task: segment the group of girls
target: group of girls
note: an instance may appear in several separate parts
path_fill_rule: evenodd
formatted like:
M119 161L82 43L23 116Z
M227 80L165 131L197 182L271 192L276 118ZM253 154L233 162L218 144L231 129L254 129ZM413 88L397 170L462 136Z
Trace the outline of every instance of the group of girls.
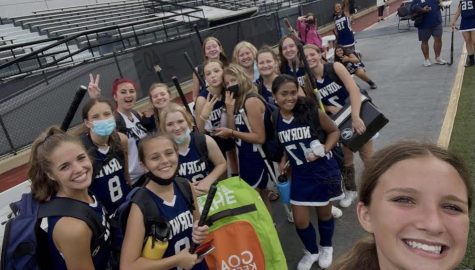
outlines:
M366 128L359 114L361 103L360 93L358 87L345 67L339 63L333 64L336 75L341 79L342 85L335 85L328 74L323 74L325 62L318 47L314 45L305 45L305 56L300 55L298 50L299 40L293 35L288 35L279 42L279 58L271 48L265 46L259 50L247 42L240 42L234 49L232 63L226 66L217 56L224 58L224 50L216 38L208 38L203 44L203 52L209 47L218 48L214 51L215 58L205 57L202 69L207 88L201 88L197 96L195 113L198 129L214 137L224 140L233 139L238 149L237 167L240 177L259 191L264 201L270 207L267 195L267 183L269 179L269 173L264 160L257 149L265 141L264 118L266 107L264 102L273 103L280 108L280 117L276 124L277 134L289 134L297 130L305 130L310 128L309 121L312 113L318 118L328 139L323 143L324 156L308 155L310 143L318 139L315 134L308 133L308 137L284 141L285 136L280 137L286 152L281 163L281 173L291 171L291 185L290 200L297 233L304 244L306 251L297 269L310 269L313 263L318 262L321 268L330 267L332 260L332 239L334 226L332 201L340 200L340 206L348 207L356 196L356 187L352 152L345 148L344 173L344 191L341 184L342 175L331 151L339 139L339 131L327 115L335 114L349 101L352 106L352 124L356 132L363 133ZM316 110L317 104L316 94L304 69L303 56L307 59L321 97L325 112ZM317 211L320 239L319 245L315 242L316 232L310 221L309 213L310 207L316 207ZM361 158L366 161L372 153L372 143L369 142L360 149ZM338 91L324 91L329 87ZM255 70L260 73L256 81ZM291 170L284 166L290 163ZM206 42L211 42L215 46L209 46ZM229 151L229 147L221 150Z
M132 187L143 186L152 194L157 205L169 220L189 210L184 208L184 198L172 181L177 175L189 179L194 195L206 194L211 184L223 177L236 174L258 190L270 211L268 193L269 169L256 148L265 142L264 115L266 108L265 102L273 103L280 108L280 116L275 124L278 134L288 134L294 130L311 128L307 120L317 117L327 138L323 145L323 156L309 154L310 143L318 139L312 132L303 138L280 139L285 151L280 167L282 173L291 172L291 204L297 233L304 244L306 251L297 269L309 269L316 260L322 268L328 268L332 261L332 238L334 227L331 202L345 197L341 188L341 173L330 151L338 141L339 131L325 113L316 109L315 95L304 70L303 57L307 58L320 90L333 83L323 72L323 62L319 47L306 44L304 57L298 53L298 37L289 34L279 42L279 57L270 47L264 47L258 51L251 43L244 41L237 44L233 52L232 63L228 63L219 39L208 37L203 44L204 63L196 68L198 76L203 76L205 83L200 83L194 73L192 90L195 101L195 127L191 115L182 107L171 102L171 93L166 84L153 84L148 92L152 109L141 114L134 110L139 87L132 81L124 78L114 80L112 88L114 103L102 97L98 78L91 75L88 90L91 98L83 108L84 132L76 139L54 128L50 129L35 142L31 161L42 165L32 166L31 178L34 184L33 193L44 190L42 195L35 195L42 201L59 196L78 200L98 209L100 215L111 215L124 200ZM191 241L200 242L205 238L206 228L190 224L188 228L172 239L164 255L170 259L154 262L140 257L145 232L142 214L137 206L132 206L120 263L128 268L146 268L150 265L166 269L173 267L189 268L197 262L196 256L185 252ZM78 260L77 254L69 254L73 242L70 237L81 238L84 253L89 247L91 232L81 221L70 218L50 218L50 247L56 258L58 268L81 269L100 268L95 256L90 255L91 260ZM348 96L352 105L353 128L361 134L366 129L359 115L359 90L342 64L334 64L334 68L344 85L331 95L320 94L327 114L336 113L345 103ZM349 206L356 192L352 151L346 150L344 171L346 202L341 206ZM315 244L316 232L310 221L309 209L314 206L317 210L320 245ZM360 150L364 162L372 154L371 142ZM202 157L196 142L201 139L205 140L208 156ZM56 141L47 151L42 149L48 143L48 137L56 137ZM68 226L78 226L77 234L65 231ZM69 160L61 158L67 148ZM159 131L161 135L147 135ZM197 211L191 214L196 219ZM57 169L57 175L52 174Z

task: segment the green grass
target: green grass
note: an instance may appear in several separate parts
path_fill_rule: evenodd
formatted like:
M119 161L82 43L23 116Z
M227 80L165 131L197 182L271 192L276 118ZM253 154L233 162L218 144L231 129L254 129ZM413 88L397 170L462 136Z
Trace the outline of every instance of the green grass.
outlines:
M462 157L468 166L471 173L471 177L472 183L475 183L475 67L470 67L465 70L464 78L459 101L453 130L450 142L449 149L450 149ZM466 256L461 266L466 268L475 269L475 205L473 205L471 216L471 225L469 239Z

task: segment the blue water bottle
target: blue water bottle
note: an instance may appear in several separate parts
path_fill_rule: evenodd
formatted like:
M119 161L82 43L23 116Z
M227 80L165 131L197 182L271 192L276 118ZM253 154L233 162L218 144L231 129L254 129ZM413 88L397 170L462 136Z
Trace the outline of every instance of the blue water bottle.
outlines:
M290 183L285 175L280 175L277 180L276 186L277 186L280 195L280 199L283 204L288 204L290 201Z

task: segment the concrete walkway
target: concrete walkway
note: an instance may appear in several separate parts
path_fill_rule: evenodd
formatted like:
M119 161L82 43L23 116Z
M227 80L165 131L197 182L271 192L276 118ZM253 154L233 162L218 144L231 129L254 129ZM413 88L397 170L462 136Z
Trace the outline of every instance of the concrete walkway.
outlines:
M374 142L376 149L402 139L412 139L429 142L437 143L454 81L462 49L463 41L460 33L456 32L454 42L454 62L452 66L444 65L434 65L430 67L424 67L422 54L417 36L417 29L412 26L409 30L397 30L398 17L393 13L385 21L375 24L356 34L357 44L357 49L361 51L366 69L370 77L378 84L378 90L371 90L370 94L376 104L390 121ZM297 264L303 254L304 248L295 231L294 225L287 221L281 205L274 203L274 213L283 248L287 258L289 269L296 269ZM364 231L360 227L355 214L354 205L343 210L344 216L336 221L336 228L334 238L334 259L350 248L357 239L364 235ZM447 26L444 27L442 57L449 62L450 42L450 33L449 22L447 17ZM433 62L435 57L432 48L432 39L429 43L431 48L430 54ZM361 171L361 162L357 159L357 176ZM458 1L454 1L452 5L452 14L455 9ZM315 215L312 219L312 224L316 227L317 221ZM366 86L364 82L358 81L361 86ZM369 14L365 16L374 16L376 22L376 15ZM404 29L406 22L401 22ZM316 264L312 269L319 269Z

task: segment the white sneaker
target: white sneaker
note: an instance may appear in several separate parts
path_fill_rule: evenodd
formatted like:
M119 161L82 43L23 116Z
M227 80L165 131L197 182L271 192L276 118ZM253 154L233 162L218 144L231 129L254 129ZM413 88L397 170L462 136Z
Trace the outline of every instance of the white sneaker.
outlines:
M427 67L431 66L432 64L430 60L431 59L426 59L424 62L424 66Z
M330 245L330 247L319 247L319 253L320 255L318 259L318 263L320 267L320 268L325 269L329 267L332 263L333 255L333 249Z
M341 207L345 208L349 207L357 196L357 192L355 191L345 191L345 198L341 199L339 204L340 204Z
M319 260L319 254L311 254L309 251L305 250L304 255L299 262L297 268L297 270L310 270L313 264Z
M443 59L440 57L438 58L436 58L436 63L440 65L444 65L448 63Z
M338 208L332 205L332 209L331 210L332 216L336 219L342 217L343 214L341 209Z

